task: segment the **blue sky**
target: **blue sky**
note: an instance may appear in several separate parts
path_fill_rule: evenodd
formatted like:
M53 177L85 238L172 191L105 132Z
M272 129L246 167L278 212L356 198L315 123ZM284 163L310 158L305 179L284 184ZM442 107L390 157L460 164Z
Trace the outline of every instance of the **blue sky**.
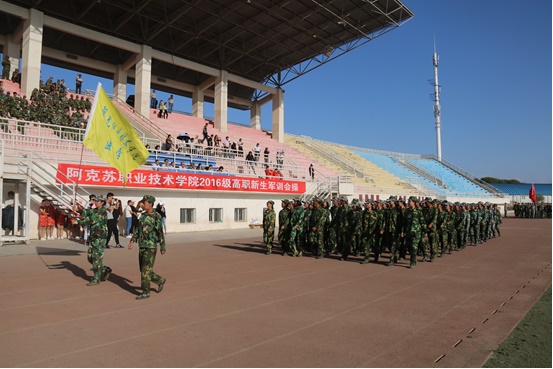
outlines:
M382 150L421 154L436 154L436 139L432 100L433 87L427 82L433 78L432 56L434 35L440 60L439 81L442 88L442 156L446 160L478 177L488 176L519 179L524 182L551 183L552 167L552 46L551 1L479 0L454 1L434 0L403 0L416 16L402 26L284 86L285 94L285 132L346 144ZM74 81L74 71L63 71L45 65L41 75ZM112 89L112 81L85 76L84 88L94 89L100 79L108 92ZM249 123L249 111L243 112L230 109L229 120L244 123ZM191 100L183 97L175 97L176 109L191 112ZM262 109L262 128L271 129L270 103ZM213 106L206 103L206 115L213 116Z

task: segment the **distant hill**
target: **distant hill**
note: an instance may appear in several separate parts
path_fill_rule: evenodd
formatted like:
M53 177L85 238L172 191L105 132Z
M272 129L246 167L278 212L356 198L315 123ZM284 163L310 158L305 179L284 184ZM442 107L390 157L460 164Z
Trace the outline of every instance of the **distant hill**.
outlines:
M514 179L500 179L492 177L485 177L481 178L481 180L487 183L491 183L491 184L495 183L508 184L520 184L522 183L518 180Z

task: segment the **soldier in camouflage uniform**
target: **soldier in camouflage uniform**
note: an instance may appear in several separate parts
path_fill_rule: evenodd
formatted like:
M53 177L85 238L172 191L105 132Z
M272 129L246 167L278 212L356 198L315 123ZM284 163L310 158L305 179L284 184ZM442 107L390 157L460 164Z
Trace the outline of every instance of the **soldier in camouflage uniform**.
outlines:
M362 236L362 212L363 210L360 203L358 199L353 199L352 204L352 208L351 219L352 223L351 228L351 249L352 253L356 256L360 256L363 251Z
M312 201L304 201L304 213L303 230L302 247L304 251L312 252L312 246L310 237L311 225L311 216L313 208L313 204Z
M325 251L325 247L324 234L326 222L326 212L322 206L320 205L321 201L319 198L313 198L313 209L311 214L310 225L311 226L310 233L310 239L312 247L312 252L314 256L318 259L324 258Z
M501 236L500 230L500 226L502 222L502 218L501 213L499 209L496 204L493 205L493 209L495 216L495 227L494 238L495 236L495 232L497 232L497 236Z
M275 220L276 216L275 212L273 208L274 203L272 200L267 202L267 209L264 210L263 215L263 241L267 249L266 253L267 255L271 254L273 245L275 225Z
M376 223L374 247L374 255L375 253L374 262L378 262L380 255L384 250L385 247L384 236L386 225L386 221L385 217L386 211L383 201L377 201L376 206L376 217L377 215Z
M377 222L377 218L376 214L373 210L373 205L375 204L373 200L369 200L365 202L365 209L362 214L362 231L364 250L364 259L359 263L364 264L369 263L370 254L374 246L376 224Z
M107 212L104 207L106 199L102 194L96 198L96 208L86 209L81 213L82 218L77 221L82 225L90 227L88 238L88 243L87 258L88 262L92 264L94 275L92 279L86 286L93 286L98 285L100 281L104 281L108 279L112 271L108 266L103 265L104 250L106 243L108 229L107 228ZM104 274L102 279L102 273Z
M338 222L338 243L341 254L340 260L342 261L346 260L350 253L351 245L351 236L352 214L352 210L348 204L348 199L345 197L340 197L340 204L341 210L338 214L339 217Z
M337 198L332 198L331 202L332 206L329 210L330 220L328 226L328 234L326 238L327 246L327 250L330 253L335 251L337 247L337 219L336 214L339 207L339 203Z
M11 63L8 56L6 55L2 61L2 79L4 79L8 80L9 78L10 73Z
M435 205L434 201L427 197L425 200L425 206L423 209L423 214L426 226L427 237L430 257L430 262L434 261L435 258L438 252L437 248L438 244L437 239L437 219L438 211Z
M295 199L294 204L294 208L292 212L291 219L290 248L293 252L293 256L301 257L303 255L302 244L301 240L303 236L303 230L304 212L302 204L299 199Z
M417 247L419 243L422 236L421 229L422 224L424 224L424 220L421 211L416 207L417 197L411 196L408 201L408 207L405 214L404 223L404 230L403 232L405 236L407 246L410 252L410 268L414 268L416 264L417 260Z
M330 232L330 215L329 200L324 200L323 203L322 207L324 211L325 224L324 237L324 245L325 255L328 256L332 252L333 248L329 240Z
M282 254L283 256L287 254L289 250L289 244L288 246L290 234L290 221L291 213L288 208L289 200L283 199L281 204L282 208L279 212L279 227L278 240L281 246L282 250Z
M480 214L478 210L478 206L474 204L470 207L470 219L469 236L471 244L475 246L479 244L480 242L480 231L479 233L480 228L479 223L480 225Z
M158 294L162 291L167 280L153 271L158 245L159 243L161 255L165 254L166 250L163 227L160 213L154 211L155 196L145 195L142 199L144 210L138 221L138 227L134 231L128 249L131 250L134 242L138 242L139 248L139 265L141 273L141 287L144 292L135 298L138 300L145 299L150 297L150 284L152 282L158 285Z
M388 200L389 204L389 208L387 211L386 229L384 234L385 238L385 244L389 247L390 251L390 263L394 264L397 260L397 253L399 245L400 240L402 236L402 224L397 221L402 221L402 214L401 216L399 210L397 207L397 199L395 196L391 196Z

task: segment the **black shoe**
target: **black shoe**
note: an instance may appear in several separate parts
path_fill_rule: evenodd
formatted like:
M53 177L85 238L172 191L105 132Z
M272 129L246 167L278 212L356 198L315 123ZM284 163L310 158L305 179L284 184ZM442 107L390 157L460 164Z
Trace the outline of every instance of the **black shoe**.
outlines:
M162 283L158 284L158 291L157 291L158 293L162 292L163 289L166 282L166 281L165 279Z
M324 257L324 255L319 255L314 258L318 259L323 259Z
M342 261L346 261L347 259L347 257L343 258L345 257L342 257L338 260Z
M415 264L410 264L409 268L412 269L415 267Z
M115 246L117 247L115 248L123 248L123 246L119 244Z
M368 259L364 259L364 260L359 263L362 264L368 264L369 262L369 260Z
M288 254L286 252L281 252L283 253L280 255L285 256Z
M150 297L150 295L148 294L143 293L139 295L135 298L138 300L146 299Z
M271 254L271 251L265 251L267 252L264 254L269 255Z
M107 281L111 274L112 270L111 268L107 267L103 277L101 280L103 281Z
M95 286L100 284L100 282L96 281L91 281L86 285L89 286Z
M105 249L110 249L111 248L108 244L107 246L106 244Z

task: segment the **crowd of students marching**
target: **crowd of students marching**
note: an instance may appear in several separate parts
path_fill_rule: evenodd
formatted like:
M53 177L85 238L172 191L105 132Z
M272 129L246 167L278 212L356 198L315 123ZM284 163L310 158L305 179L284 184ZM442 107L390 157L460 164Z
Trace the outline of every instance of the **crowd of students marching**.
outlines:
M402 259L405 260L409 252L409 265L412 269L417 264L417 256L421 256L421 261L433 262L436 257L462 250L468 245L477 245L500 235L501 215L496 205L487 203L453 203L427 198L420 202L415 196L406 200L392 196L387 200L381 201L368 200L363 204L355 198L350 204L346 197L334 198L331 201L315 198L310 201L290 200L282 200L281 209L278 214L278 223L273 201L269 201L263 215L263 240L269 255L273 252L274 236L277 231L282 255L302 256L308 253L319 259L335 254L340 255L340 260L346 260L351 256L362 257L360 263L367 264L371 256L376 263L385 252L389 252L388 267Z

